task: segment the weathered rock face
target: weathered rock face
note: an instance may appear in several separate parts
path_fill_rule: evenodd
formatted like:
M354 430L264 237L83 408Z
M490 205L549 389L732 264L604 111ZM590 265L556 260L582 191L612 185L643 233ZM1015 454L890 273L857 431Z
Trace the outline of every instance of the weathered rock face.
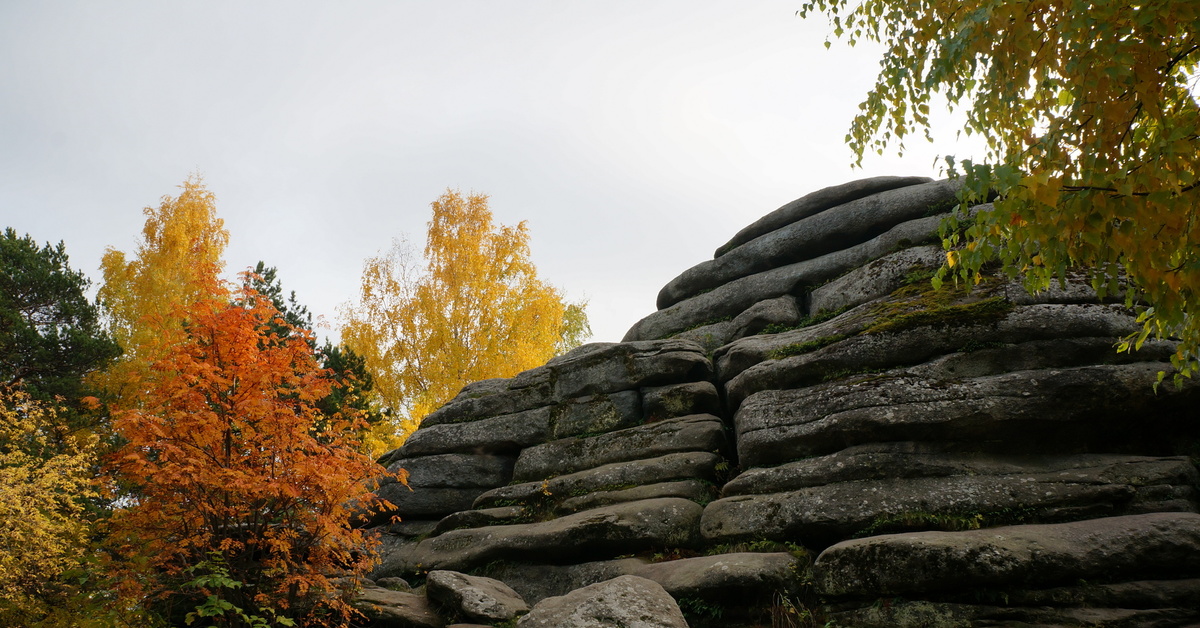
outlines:
M502 581L535 609L518 625L567 625L557 612L537 610L546 598L608 600L644 578L673 597L692 626L787 625L803 611L849 626L1097 625L1185 625L1200 621L1200 479L1194 458L1200 450L1200 384L1153 386L1160 371L1170 370L1171 341L1150 341L1137 353L1115 353L1114 342L1139 327L1121 303L1100 301L1081 278L1034 296L1001 277L934 292L928 279L944 258L934 230L956 201L954 183L884 176L822 190L767 215L662 290L658 311L635 325L622 343L587 345L513 378L477 382L432 415L386 463L409 471L410 487L389 483L378 490L398 508L369 522L383 539L383 561L373 576L421 577L434 568ZM474 618L439 589L429 578L444 619Z

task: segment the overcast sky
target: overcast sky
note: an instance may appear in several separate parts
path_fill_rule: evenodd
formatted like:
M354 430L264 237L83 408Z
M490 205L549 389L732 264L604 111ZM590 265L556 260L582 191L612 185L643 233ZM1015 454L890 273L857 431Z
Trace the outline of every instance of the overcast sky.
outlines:
M0 3L0 216L5 224L42 242L64 240L73 266L97 280L104 247L134 250L148 205L155 205L195 171L202 174L232 235L226 258L231 275L263 259L336 336L338 306L356 297L363 260L404 236L420 249L431 202L448 187L487 193L497 219L506 225L527 219L539 274L575 300L588 299L595 341L617 341L634 322L653 311L658 288L685 269L704 260L742 227L790 200L822 187L878 174L937 175L936 156L964 151L952 144L912 145L905 157L868 158L858 171L842 138L874 78L881 50L868 46L823 45L830 28L823 18L797 18L798 0L568 1L564 0L299 2L171 1L122 2L9 0Z

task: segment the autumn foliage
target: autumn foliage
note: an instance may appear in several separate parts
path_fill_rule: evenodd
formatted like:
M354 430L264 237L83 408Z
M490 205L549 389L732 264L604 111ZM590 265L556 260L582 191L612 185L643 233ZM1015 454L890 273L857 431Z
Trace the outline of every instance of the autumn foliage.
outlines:
M972 282L988 262L1000 262L1011 276L1024 276L1028 288L1039 291L1074 267L1086 271L1100 295L1124 292L1129 305L1139 308L1144 329L1128 338L1124 348L1137 347L1150 335L1181 339L1172 363L1184 374L1200 369L1200 222L1196 215L1200 199L1200 3L1193 0L1156 0L1136 2L966 0L953 2L914 0L805 0L800 13L827 13L839 37L880 42L886 49L876 85L863 103L846 139L860 161L865 152L880 152L931 125L930 108L961 109L965 114L964 132L983 138L987 150L981 163L962 163L969 201L979 202L998 192L995 204L969 220L949 222L943 230L948 262L960 277Z
M395 431L392 435L377 431L376 452L386 449L415 429L421 418L453 397L466 383L494 377L507 377L542 364L559 352L579 344L590 332L583 304L568 304L559 290L539 279L530 255L526 223L511 226L495 225L486 194L463 194L449 190L432 204L433 215L428 225L423 268L415 265L406 247L399 243L388 253L365 261L359 302L345 310L346 322L342 330L343 343L367 360L381 405L392 413L395 423L381 428Z
M215 197L198 176L191 176L182 186L178 197L164 196L158 207L146 207L143 211L146 216L141 239L131 260L120 250L109 247L102 259L103 283L98 292L98 299L107 318L109 331L124 351L124 355L103 372L93 377L94 383L108 391L113 402L135 404L137 393L122 390L131 380L145 377L147 371L162 355L162 349L182 339L183 330L178 306L207 298L224 265L223 254L229 235L216 212Z
M233 301L213 297L181 306L166 320L183 321L183 339L170 347L135 383L145 395L138 407L117 412L113 426L127 442L111 459L111 472L130 504L114 513L114 528L127 561L127 595L155 600L176 615L185 611L212 616L228 625L242 625L247 617L303 617L307 623L341 620L349 610L330 578L360 572L368 566L367 540L348 526L350 508L364 498L368 479L381 476L384 470L356 451L354 439L363 422L357 412L321 413L314 402L328 396L332 385L329 373L317 366L308 331L287 326L270 300L245 286Z
M32 397L15 385L0 385L0 522L0 625L28 625L64 606L73 594L72 586L62 578L63 574L81 568L89 537L89 522L84 515L85 501L95 496L91 472L98 439L94 434L70 434L55 405Z

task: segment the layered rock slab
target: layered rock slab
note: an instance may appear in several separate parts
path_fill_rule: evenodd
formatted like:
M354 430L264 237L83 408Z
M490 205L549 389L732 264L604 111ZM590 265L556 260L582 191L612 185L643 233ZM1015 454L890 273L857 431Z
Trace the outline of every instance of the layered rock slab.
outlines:
M687 628L688 624L674 599L659 585L651 580L627 575L578 589L564 596L548 598L538 603L531 611L517 622L518 628L609 628L616 625L631 628Z
M1020 588L1044 588L1083 581L1115 582L1200 575L1200 515L1193 513L1154 513L1052 524L1015 526L958 532L924 532L873 537L842 542L823 551L814 564L814 576L819 592L832 596L923 595L987 588L1003 588L1019 582Z

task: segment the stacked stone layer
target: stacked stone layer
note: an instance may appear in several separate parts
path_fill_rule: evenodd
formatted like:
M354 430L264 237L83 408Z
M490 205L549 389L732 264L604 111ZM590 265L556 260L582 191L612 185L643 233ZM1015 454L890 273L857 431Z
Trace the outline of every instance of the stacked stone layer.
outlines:
M484 573L507 583L531 604L624 575L650 579L680 602L693 625L768 625L780 608L802 604L844 625L979 625L1010 620L1032 625L1179 625L1200 621L1200 548L1196 456L1200 449L1200 386L1154 385L1175 347L1171 341L1150 341L1137 353L1116 353L1114 342L1139 328L1123 303L1098 299L1081 277L1034 296L1002 277L935 291L928 280L944 259L935 229L957 204L955 183L884 176L822 190L772 212L662 289L658 311L633 326L623 343L588 345L514 378L475 383L437 412L386 462L410 472L410 489L392 484L379 491L398 506L399 524L376 518L387 551L376 576L414 576L432 568Z

